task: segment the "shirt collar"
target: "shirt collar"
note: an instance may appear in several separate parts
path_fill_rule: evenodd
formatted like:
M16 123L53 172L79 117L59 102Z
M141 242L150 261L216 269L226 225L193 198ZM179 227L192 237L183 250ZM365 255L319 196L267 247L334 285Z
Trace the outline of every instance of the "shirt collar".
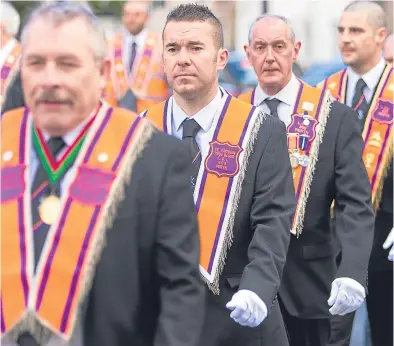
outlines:
M348 69L348 73L349 83L352 84L356 85L357 81L361 78L364 80L369 90L374 90L379 82L381 76L384 70L386 64L383 58L381 58L377 65L376 65L366 73L364 75L360 76L349 67Z
M94 110L85 120L72 130L63 136L62 137L63 140L67 146L71 146L81 133L87 124L96 113ZM44 138L47 143L50 138L50 135L43 131L42 133Z
M222 97L228 95L226 91L222 91L219 87L217 93L212 101L202 109L192 116L188 116L182 109L175 101L174 97L172 97L173 107L172 121L173 121L177 132L178 131L185 119L192 118L200 125L204 132L208 132L213 122L216 112L219 107Z
M147 33L147 29L144 28L140 33L136 35L132 35L131 33L126 30L125 31L125 37L129 44L130 43L135 42L137 45L137 47L141 47L144 45L148 31Z
M266 99L270 99L275 98L284 103L291 106L295 95L297 93L300 83L293 73L290 80L284 88L279 91L276 95L271 96L266 94L263 90L260 85L257 85L255 95L255 106L260 106Z

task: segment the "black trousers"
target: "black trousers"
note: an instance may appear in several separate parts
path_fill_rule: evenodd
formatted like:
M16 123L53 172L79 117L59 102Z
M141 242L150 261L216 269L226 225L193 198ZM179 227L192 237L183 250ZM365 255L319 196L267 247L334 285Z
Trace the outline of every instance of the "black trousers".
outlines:
M329 342L328 341L327 346L348 346L350 345L353 323L355 312L342 316L336 315L331 318L331 330Z
M300 318L290 315L282 303L280 301L280 306L285 323L286 328L288 333L290 342L290 346L325 346L329 338L330 330L330 319L304 319Z
M393 271L377 271L369 273L369 280L367 300L367 306L370 325L372 342L374 346L393 346Z
M205 320L200 346L289 346L288 340L281 312L277 300L273 305L268 316L260 326L252 328L242 326L235 322L230 317L231 311L226 308L224 302L219 302L218 298L213 296L212 292L208 292L208 295Z

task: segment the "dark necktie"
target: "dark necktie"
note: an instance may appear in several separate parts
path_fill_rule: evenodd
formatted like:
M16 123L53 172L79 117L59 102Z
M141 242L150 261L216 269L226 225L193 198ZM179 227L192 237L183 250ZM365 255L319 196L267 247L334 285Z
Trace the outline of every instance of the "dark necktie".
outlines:
M131 75L132 70L136 57L137 50L137 46L136 42L133 42L131 46L130 60L129 63L129 72Z
M278 114L277 109L280 102L278 99L274 98L272 99L267 99L264 101L270 110L270 114L274 117L278 118Z
M196 181L201 162L201 154L196 140L196 136L198 132L201 128L199 124L193 119L186 119L183 123L183 133L182 140L188 144L190 156L192 164L192 170L191 183L194 189Z
M46 196L50 193L56 193L59 197L60 191L50 191L50 188L48 184L48 176L41 162L40 163L36 172L31 191L32 193L32 221L34 233L34 250L35 266L37 266L44 243L50 226L42 222L39 215L39 206L42 198ZM56 157L65 146L65 143L61 137L50 138L47 144L52 155L56 160Z
M357 82L355 90L355 93L352 100L352 107L358 114L358 118L363 128L363 126L365 121L369 106L364 95L363 91L366 86L367 86L365 82L361 77Z
M36 267L50 226L41 221L39 214L38 208L40 204L41 198L45 196L50 192L50 188L48 184L48 176L41 162L40 162L36 172L31 191L32 195L32 221L34 232L34 249L35 269ZM55 158L65 146L65 143L61 137L52 137L47 144L49 149L53 157ZM29 332L25 332L19 337L17 341L20 346L40 346Z

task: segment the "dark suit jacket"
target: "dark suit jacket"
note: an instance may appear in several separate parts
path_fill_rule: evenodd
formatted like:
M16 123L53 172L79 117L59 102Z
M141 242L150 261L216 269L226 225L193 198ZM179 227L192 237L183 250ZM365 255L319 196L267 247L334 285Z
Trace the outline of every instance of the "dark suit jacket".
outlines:
M89 294L84 322L84 346L123 346L127 345L146 346L198 346L204 315L205 290L199 274L199 242L197 220L189 184L190 169L183 163L187 161L187 152L181 142L167 135L157 132L153 136L134 166L130 182L125 191L125 197L119 208L112 229L108 230L106 237L106 245L96 269L93 285Z
M2 114L6 112L7 111L25 106L24 98L21 81L21 77L20 72L18 72L15 77L14 79L7 89L6 94L5 100L2 108L1 111Z
M336 278L343 277L353 278L361 284L366 285L368 263L371 251L374 223L374 216L371 203L371 194L369 180L362 159L363 142L358 126L356 113L348 107L335 101L332 106L319 153L319 157L311 187L306 209L303 232L298 239L292 235L280 293L280 296L286 308L290 314L302 318L326 318L330 316L327 301L330 294L332 281ZM335 258L336 253L334 232L330 225L330 205L335 198L336 234L341 245L342 253L341 266L337 268Z
M248 166L242 187L242 191L235 219L233 243L228 253L226 263L222 277L231 290L225 294L223 302L227 303L231 297L228 293L233 294L237 288L251 290L259 295L269 309L276 295L279 288L289 242L291 222L295 207L294 187L291 168L288 157L285 126L281 121L268 115L260 128Z

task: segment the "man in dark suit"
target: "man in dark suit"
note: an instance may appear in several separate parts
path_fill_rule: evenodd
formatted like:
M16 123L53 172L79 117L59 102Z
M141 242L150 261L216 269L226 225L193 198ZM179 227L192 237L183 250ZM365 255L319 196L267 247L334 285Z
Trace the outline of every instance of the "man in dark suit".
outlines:
M200 270L207 286L206 316L200 346L216 346L289 345L276 296L279 288L290 236L290 221L294 211L295 199L286 145L285 128L281 122L234 98L218 86L218 72L226 66L229 52L223 48L223 31L221 23L207 7L193 4L179 6L169 13L163 33L164 45L164 65L167 78L175 94L164 103L153 106L141 115L154 121L157 126L187 143L190 150L190 160L184 164L194 163L190 180L193 190L199 222L201 247Z
M357 116L350 108L334 101L329 93L300 82L292 73L292 64L297 58L301 45L296 37L286 17L263 15L252 24L249 36L249 44L244 47L259 80L259 86L240 98L262 108L283 121L287 125L288 148L292 168L297 201L297 209L294 217L291 240L279 295L286 326L289 333L291 346L323 346L328 341L330 330L330 314L343 315L356 310L364 300L368 262L372 242L374 218L371 203L371 195L366 171L362 161L362 139L356 127ZM338 271L335 264L334 235L330 227L330 206L335 199L336 231L342 247L342 262Z
M99 100L110 67L105 52L105 40L98 21L91 12L81 5L67 2L45 5L35 11L25 29L24 54L22 60L22 77L27 108L21 108L5 113L1 120L1 204L2 231L1 236L2 270L1 275L2 330L1 345L49 345L122 346L127 345L150 346L198 346L203 324L205 293L198 266L200 251L197 220L189 185L190 167L184 164L189 154L181 142L160 132L149 122L126 110L110 107Z
M387 35L387 24L386 15L382 7L374 2L365 1L348 4L341 16L338 27L339 48L347 68L336 73L319 85L325 87L341 102L353 108L358 114L358 126L361 130L364 141L362 147L364 160L369 174L373 205L376 213L373 244L369 266L367 305L373 343L381 346L393 344L393 335L392 331L393 319L393 268L387 257L387 253L382 246L393 226L393 180L392 157L393 131L389 131L385 140L380 140L386 128L377 118L383 103L387 108L387 114L393 114L393 71L392 66L387 64L382 56L384 45ZM334 318L332 322L332 333L329 345L336 346L348 345L350 340L353 321L353 315ZM372 127L374 131L367 131ZM376 159L380 155L382 160Z

